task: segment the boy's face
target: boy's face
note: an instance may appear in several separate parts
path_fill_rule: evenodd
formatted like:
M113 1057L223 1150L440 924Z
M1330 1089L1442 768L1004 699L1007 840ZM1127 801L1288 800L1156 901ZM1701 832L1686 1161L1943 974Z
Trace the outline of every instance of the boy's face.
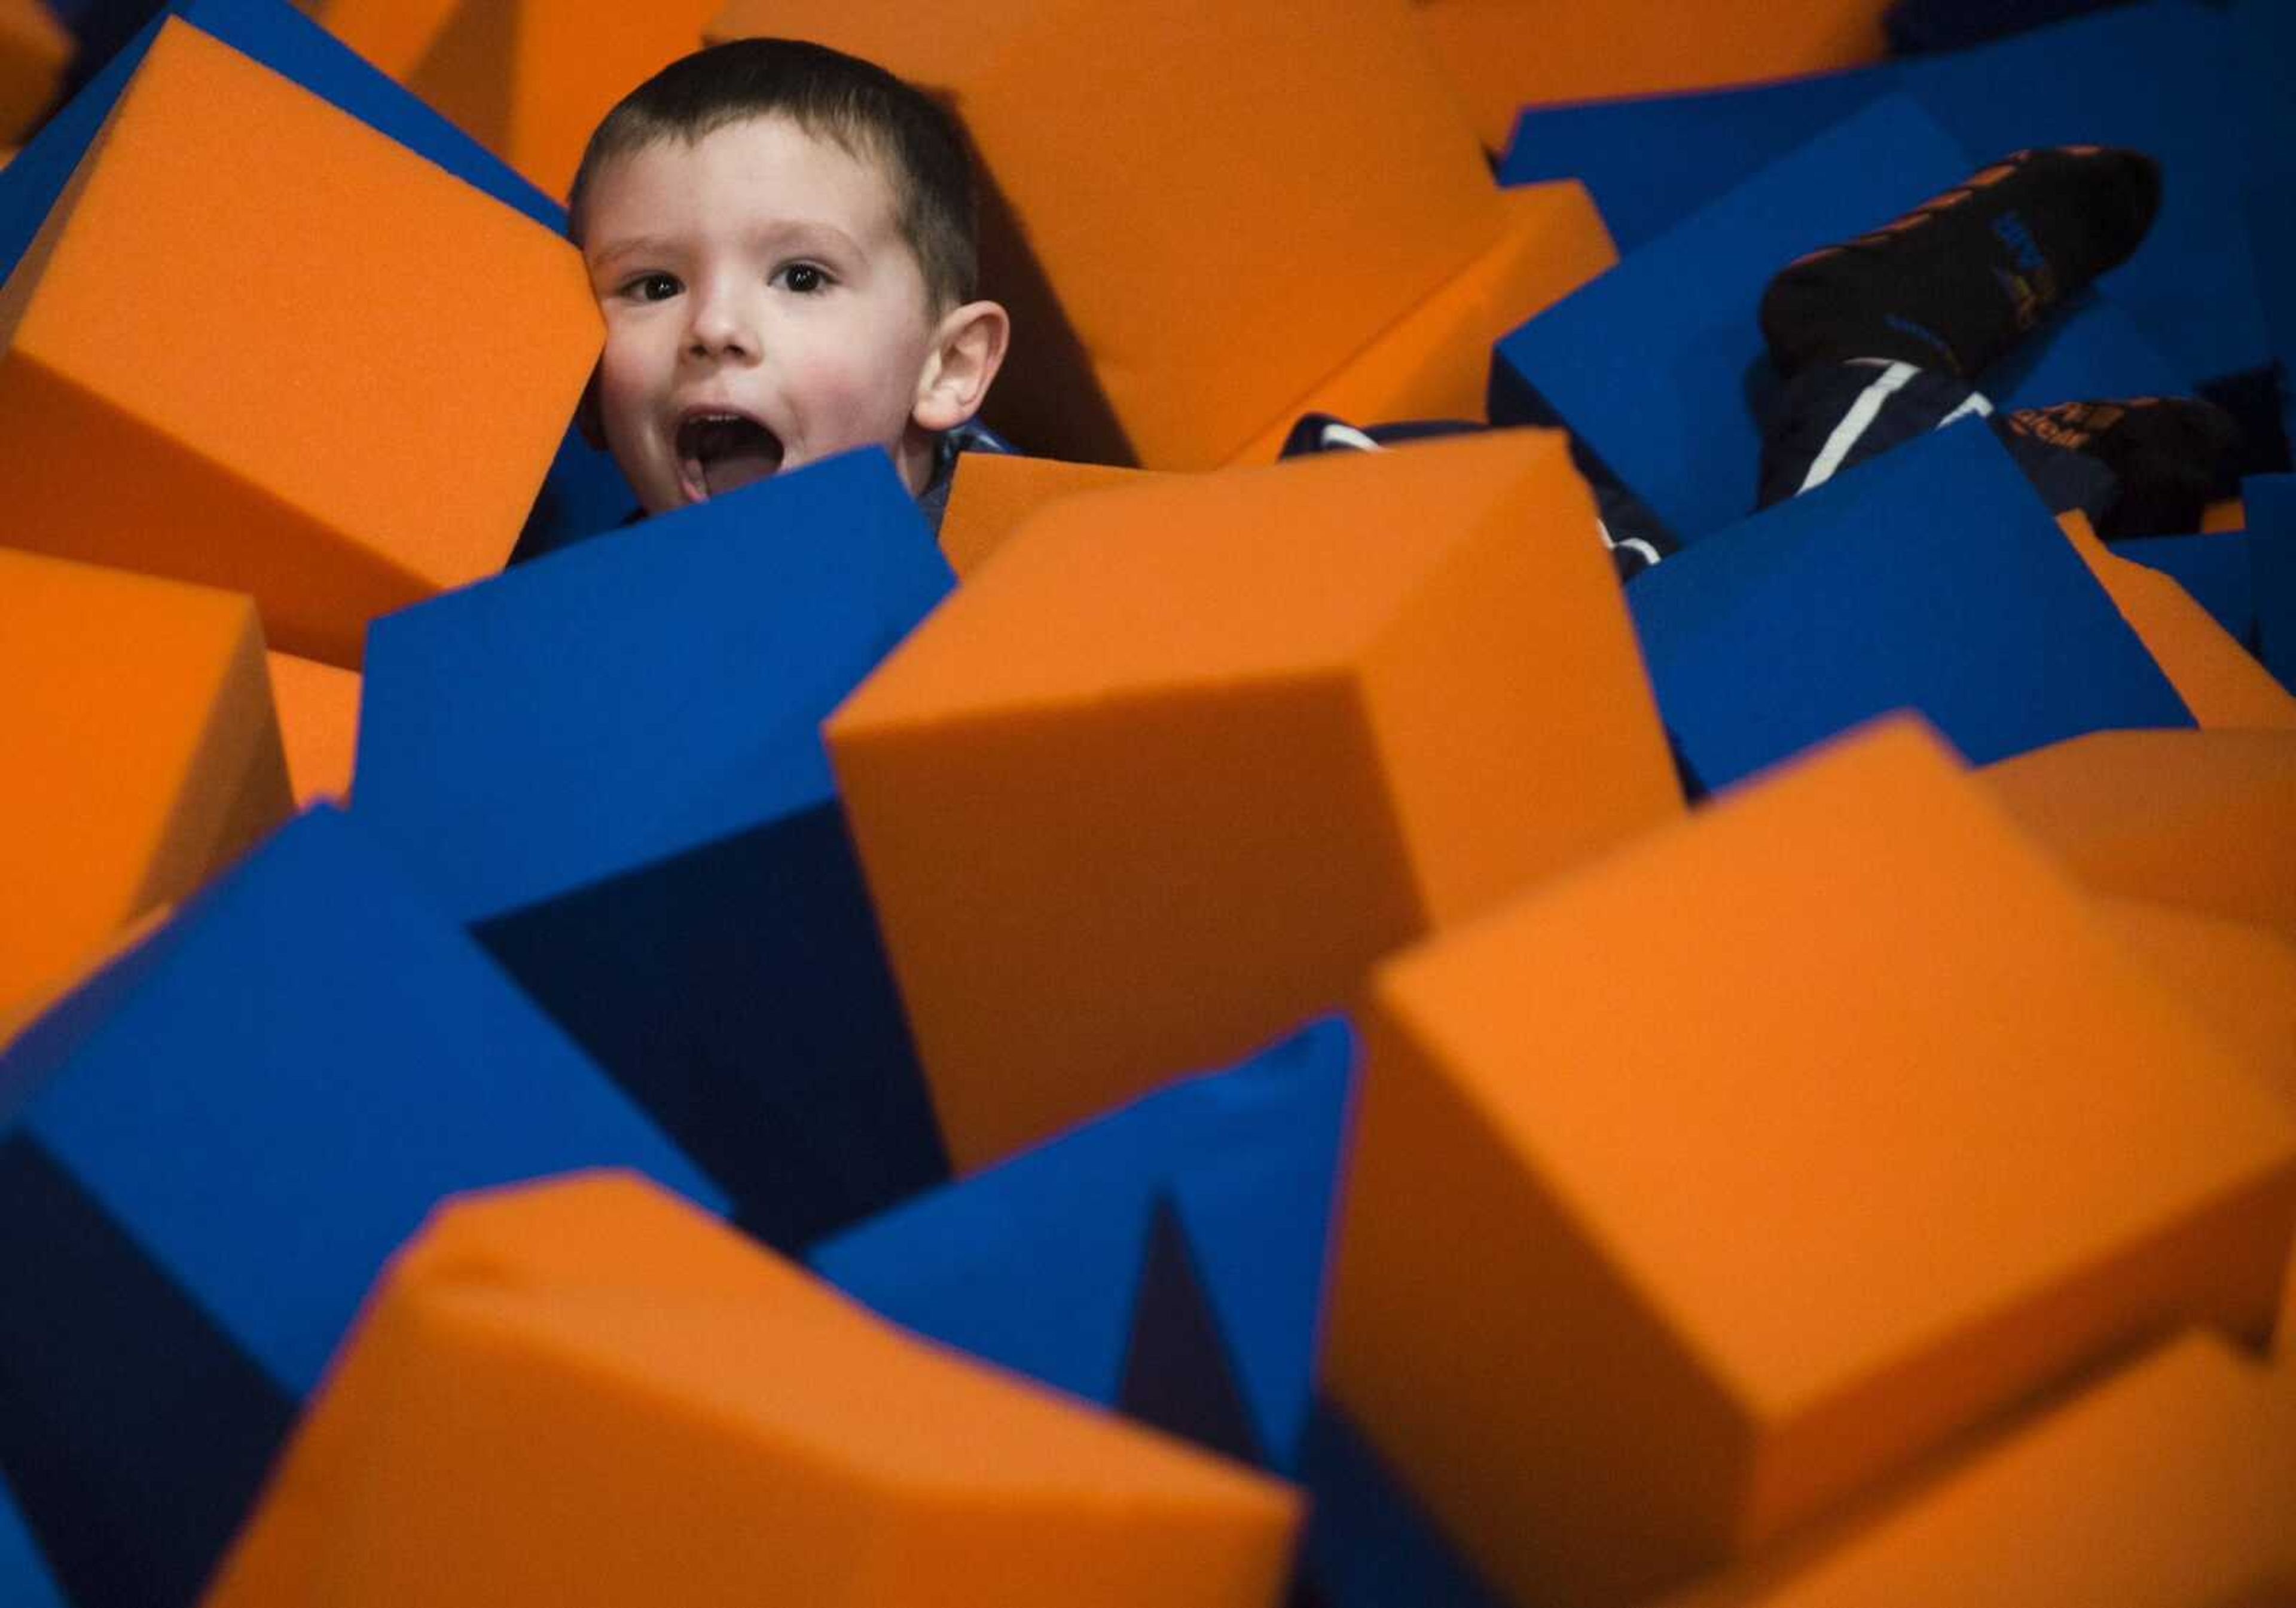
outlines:
M920 267L898 225L893 192L878 167L776 116L729 124L693 143L663 141L614 160L595 175L585 200L585 257L607 326L595 395L603 440L650 514L688 505L787 469L872 442L886 445L913 491L921 490L931 466L932 437L912 420L936 352L936 330Z

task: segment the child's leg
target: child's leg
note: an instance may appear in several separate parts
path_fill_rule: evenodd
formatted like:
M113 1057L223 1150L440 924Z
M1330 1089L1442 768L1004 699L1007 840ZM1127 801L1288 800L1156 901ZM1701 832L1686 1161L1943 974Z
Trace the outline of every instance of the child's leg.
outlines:
M1867 358L1902 360L1972 381L2054 307L2136 249L2157 210L2161 190L2157 163L2139 153L2091 145L2021 151L1988 167L1955 189L1867 234L1809 254L1784 268L1766 290L1759 317L1775 363L1789 377L1811 364Z
M2159 204L2158 166L2137 152L2087 146L2019 152L1880 230L1802 257L1780 273L1766 291L1759 315L1774 363L1787 383L1765 430L1759 505L1808 490L1876 453L1972 414L1985 416L2054 511L2085 510L2105 535L2129 535L2194 529L2208 497L2223 493L2238 430L2223 410L2190 397L2070 404L1999 416L1972 384L2051 309L2135 249Z
M2117 489L2104 508L2094 511L2096 530L2106 538L2194 533L2210 502L2234 494L2238 485L2232 469L2242 437L2233 416L2211 403L2191 397L2150 398L2071 403L2010 413L2000 421L2005 441L2022 463L2037 454L2027 446L2102 464L2110 470Z
M1903 362L1860 362L1816 364L1789 380L1765 424L1758 505L1764 508L1823 484L1842 470L1938 428L1974 415L1992 421L2025 473L2055 513L2078 509L2096 517L2117 498L2113 471L2093 455L2004 431L1989 401L1962 380Z

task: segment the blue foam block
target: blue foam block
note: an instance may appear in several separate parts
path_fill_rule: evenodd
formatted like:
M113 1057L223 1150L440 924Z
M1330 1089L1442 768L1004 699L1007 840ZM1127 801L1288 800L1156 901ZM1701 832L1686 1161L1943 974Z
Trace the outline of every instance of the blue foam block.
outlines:
M1587 187L1621 255L1632 253L1761 170L1898 87L1898 69L1889 67L1788 79L1758 87L1613 98L1525 109L1519 116L1497 176L1509 186L1576 177ZM1887 187L1868 183L1859 200L1862 231L1890 216L1874 209L1874 191Z
M1759 450L1754 396L1775 381L1755 319L1763 287L1778 268L1808 249L1852 234L1966 176L1971 166L1962 150L1918 105L1900 95L1880 100L1764 170L1503 339L1494 367L1490 411L1494 422L1563 423L1682 540L1692 543L1754 508ZM2174 391L2178 381L2118 309L2094 298L2020 351L2021 369L1997 390L2003 403Z
M1988 428L1973 420L1935 433L1849 470L1812 492L1777 505L1644 574L1627 594L1663 719L1697 782L1710 791L1890 709L1917 708L1976 765L2101 728L2190 726L2190 714Z
M2144 335L2189 384L2255 368L2269 360L2269 347L2242 202L2246 151L2273 133L2226 116L2228 92L2241 72L2223 11L2194 0L2152 0L2029 33L1977 52L1941 56L1906 65L1907 86L1963 145L1982 159L2036 145L2084 141L2144 151L2162 164L2162 202L2153 227L2134 257L2103 282Z
M1255 1426L1193 1245L1171 1200L1159 1196L1153 1205L1116 1400L1125 1415L1240 1461L1265 1463L1270 1456Z
M2296 385L2291 385L2291 375L2296 375L2296 178L2252 184L2245 200L2272 347L2278 367L2282 429L2285 438L2296 443Z
M2236 641L2251 642L2255 634L2256 614L2248 535L2244 532L2126 539L2115 542L2111 550L2118 556L2144 565L2176 579Z
M16 1228L0 1239L0 1461L75 1603L186 1603L244 1510L297 1404L312 1387L384 1261L445 1193L599 1164L630 1166L716 1212L725 1199L353 821L324 807L287 825L144 943L0 1055L0 1214Z
M48 11L63 24L73 38L73 53L64 75L62 88L66 97L78 91L127 46L162 7L162 0L41 0Z
M558 554L373 623L368 640L354 810L736 1200L736 1221L787 1251L945 1179L947 1167L819 736L820 722L954 584L948 567L885 454L873 449L844 455Z
M1964 177L1977 164L2030 145L2103 143L2143 150L2162 162L2164 196L2155 227L2132 260L2103 281L2170 368L2173 390L2263 365L2272 351L2243 199L2250 153L2285 138L2289 118L2284 77L2254 100L2236 93L2245 64L2224 12L2193 0L2155 0L2079 19L1970 51L1751 88L1529 110L1520 119L1500 177L1508 184L1582 175L1624 253L1658 237L1834 121L1894 93L1911 94L1972 160L1912 196L1899 191L1896 175L1840 170L1820 175L1853 204L1836 240L1869 229ZM2133 393L2120 388L2016 397L2037 404Z
M1505 1598L1480 1578L1441 1534L1432 1517L1342 1409L1327 1399L1317 1400L1308 1423L1297 1476L1311 1503L1299 1563L1300 1601L1309 1608L1500 1608Z
M1885 32L1891 53L1903 55L1966 48L2025 30L2065 20L2128 0L1896 0L1884 15Z
M18 1512L4 1479L0 1479L0 1601L16 1608L66 1608L66 1604Z
M2242 485L2251 542L2251 572L2259 656L2268 670L2285 686L2296 692L2296 475L2253 477Z
M2296 387L2288 382L2296 370L2296 98L2288 89L2296 78L2296 8L2280 0L2238 0L2232 11L2235 57L2243 69L2236 87L2242 94L2242 122L2257 135L2243 146L2251 165L2244 200L2269 339L2279 365L2281 417L2284 437L2296 441Z
M639 510L638 500L609 453L586 443L578 429L569 428L510 558L512 564L524 563L625 526Z
M1226 1388L1241 1394L1250 1443L1261 1461L1282 1471L1295 1465L1308 1406L1333 1185L1355 1046L1345 1023L1327 1018L1230 1070L1183 1082L827 1241L810 1258L816 1270L893 1321L1079 1396L1110 1406L1124 1406L1129 1361L1134 1400L1186 1403L1155 1410L1168 1427L1233 1422L1219 1402ZM1192 1290L1208 1309L1220 1344L1211 1347L1185 1310ZM1226 1376L1185 1378L1185 1358L1226 1360ZM1152 1387L1142 1376L1152 1362L1162 1371ZM1157 1237L1160 1202L1169 1227Z

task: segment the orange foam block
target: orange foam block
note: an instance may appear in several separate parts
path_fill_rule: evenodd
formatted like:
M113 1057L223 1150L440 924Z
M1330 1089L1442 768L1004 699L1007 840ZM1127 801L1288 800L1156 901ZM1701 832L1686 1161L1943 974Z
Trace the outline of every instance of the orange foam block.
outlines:
M631 1175L604 1172L449 1202L396 1258L205 1599L206 1608L603 1608L673 1601L685 1608L862 1608L929 1602L945 1608L1262 1608L1280 1599L1299 1502L1282 1484L907 1335L719 1223Z
M951 93L987 168L982 267L987 292L1014 303L1017 338L990 404L989 421L1026 449L1052 456L1175 469L1208 469L1231 461L1293 404L1499 242L1509 220L1482 157L1401 0L1185 0L1148 7L1117 0L1017 0L920 24L915 6L865 0L829 14L791 0L733 0L709 25L712 37L799 33L879 61L905 78Z
M957 458L939 539L943 553L960 579L968 577L1037 511L1057 499L1084 492L1135 484L1144 471L997 453L968 453Z
M2113 554L2096 536L2086 515L2076 510L2058 518L2069 539L2202 728L2273 728L2296 730L2296 698L2170 576Z
M1491 1579L1517 1600L1583 1608L1625 1603L1759 1548L2008 1404L2129 1344L2197 1322L2260 1341L2273 1326L2296 1217L2296 1119L2092 919L2085 895L2025 839L1927 728L1900 719L1771 775L1669 829L1382 965L1374 986L1326 1363L1336 1394Z
M564 199L589 134L617 101L659 69L698 46L701 26L717 0L679 0L644 7L614 6L584 0L299 0L332 32L373 64L413 90L547 193Z
M1223 1064L1349 996L1378 955L1680 812L1678 787L1590 499L1558 434L1519 430L1152 483L1065 499L1046 509L898 648L824 727L830 752L946 1138L960 1166L977 1167L1182 1073Z
M2204 535L2240 531L2246 529L2246 518L2243 500L2237 498L2229 498L2208 504L2202 511L2202 530Z
M272 647L339 665L357 665L368 618L499 569L514 543L598 350L600 322L577 253L563 241L284 78L179 20L168 20L0 298L0 435L12 444L4 476L10 543L252 592ZM443 290L440 274L487 290L480 297Z
M424 58L461 8L461 0L296 0L296 4L372 64L393 78L404 81Z
M2267 1608L2296 1589L2296 1392L2214 1336L2196 1333L2166 1344L1824 1545L1792 1549L1796 1555L1667 1600L1662 1608L1873 1608L1950 1604L1958 1608Z
M398 76L409 87L551 196L565 199L589 135L619 99L662 67L695 49L717 0L653 0L637 6L602 0L461 0ZM413 29L389 16L365 22L377 8L364 4L325 17L357 49L362 34L372 34L384 47L404 53Z
M2100 894L2092 902L2100 923L2177 992L2194 1016L2284 1098L2290 1112L2296 1113L2296 943L2268 928L2147 901Z
M0 1051L4 1051L17 1037L76 990L139 945L170 918L176 906L163 903L149 906L143 913L70 957L60 967L49 967L29 991L9 997L0 990Z
M124 925L157 906L177 902L291 812L287 775L265 675L262 636L252 603L244 596L0 548L0 1011L73 974Z
M1530 103L1713 87L1869 63L1882 60L1886 45L1881 20L1890 0L1710 0L1687 6L1672 0L1619 0L1594 8L1566 0L1419 0L1414 12L1431 49L1452 80L1464 111L1487 149L1505 150L1520 108Z
M42 0L0 0L0 145L12 144L24 137L55 99L74 47L70 36Z
M1589 194L1576 181L1525 186L1500 192L1507 228L1498 242L1313 390L1283 412L1266 432L1234 458L1238 464L1273 461L1298 416L1313 411L1365 424L1406 419L1485 419L1493 347L1500 338L1617 263L1615 248Z
M267 669L296 805L299 809L318 800L348 801L352 779L362 678L357 673L274 651L267 656Z
M2257 923L2296 942L2296 733L2274 731L2129 731L2091 733L1990 764L1979 774L2030 837L2054 852L2085 883L2096 889Z

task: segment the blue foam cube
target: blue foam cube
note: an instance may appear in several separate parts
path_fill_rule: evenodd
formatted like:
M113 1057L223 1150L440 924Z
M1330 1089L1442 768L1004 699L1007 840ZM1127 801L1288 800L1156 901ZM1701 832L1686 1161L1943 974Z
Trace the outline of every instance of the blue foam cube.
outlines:
M353 809L558 1020L730 1194L740 1225L787 1252L946 1179L947 1165L818 732L822 721L955 583L946 561L883 452L870 448L811 466L557 554L375 622L369 635Z
M1115 1405L1128 1416L1239 1461L1266 1462L1267 1452L1216 1310L1202 1266L1172 1200L1160 1195L1152 1206L1146 1248L1139 1274Z
M1335 1018L1316 1023L1233 1068L1177 1083L823 1243L809 1258L822 1276L903 1326L1102 1405L1128 1408L1281 1470L1295 1467L1312 1393L1312 1369L1333 1188L1355 1049L1347 1024ZM1213 1346L1189 1303L1199 1302L1220 1343ZM1230 1391L1241 1404L1241 1428L1221 1398Z
M187 1604L244 1512L299 1400L311 1390L383 1262L444 1194L592 1165L630 1166L715 1212L725 1198L349 818L324 806L293 820L0 1055L0 1460L65 1588L78 1604Z
M4 1478L0 1478L0 1601L17 1608L66 1608L65 1603L16 1507Z
M1530 109L1520 119L1500 175L1506 184L1582 175L1625 253L1661 234L1834 122L1896 93L1912 96L1971 159L1915 195L1901 192L1889 169L1823 174L1857 215L1828 241L1869 230L1964 177L1978 164L2026 147L2075 143L2112 143L2148 152L2163 165L2162 208L2146 242L2104 283L2170 369L2172 391L2264 365L2273 351L2263 301L2272 283L2259 276L2248 234L2243 185L2255 154L2286 147L2292 119L2284 75L2259 63L2260 51L2220 9L2187 0L2155 0L2080 18L1969 51L1746 88ZM2141 393L2127 384L2037 395L1987 379L2021 405ZM2252 36L2268 25L2239 20Z
M519 565L624 526L639 513L639 502L609 453L586 442L578 429L568 429L508 561Z
M1501 184L1513 186L1575 177L1587 187L1621 255L1631 254L1761 170L1900 86L1898 68L1885 67L1792 78L1751 87L1600 99L1522 110L1497 172ZM1874 211L1876 186L1869 186L1860 230L1883 221L1889 214Z
M2065 20L2128 0L1896 0L1884 15L1885 32L1891 53L1902 55L1965 48L2038 27Z
M2243 492L2250 537L2251 580L2259 657L2283 685L2296 692L2296 475L2254 477L2243 482Z
M1696 783L1711 791L1890 709L1918 709L1976 765L2100 728L2191 726L2189 712L1984 422L1970 420L1856 466L1816 490L1778 504L1644 574L1627 594L1662 717Z

